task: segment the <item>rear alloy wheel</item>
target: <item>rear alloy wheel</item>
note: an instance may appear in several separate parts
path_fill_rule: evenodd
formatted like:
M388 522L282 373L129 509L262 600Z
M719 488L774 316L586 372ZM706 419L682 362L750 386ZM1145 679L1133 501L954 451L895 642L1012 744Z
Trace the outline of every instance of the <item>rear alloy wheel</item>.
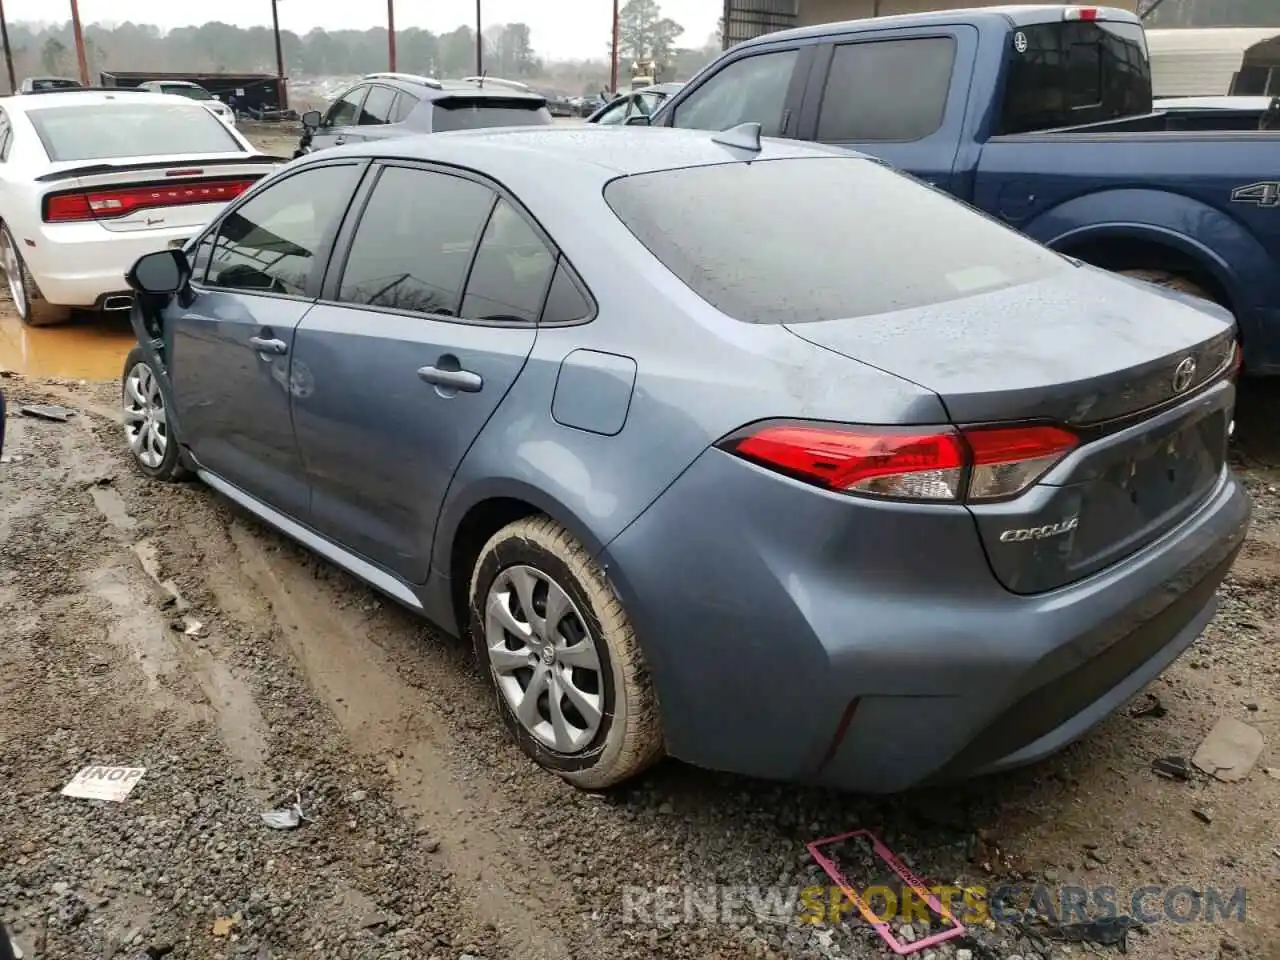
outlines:
M479 662L493 683L502 718L525 752L537 763L582 789L604 789L638 774L662 756L662 736L657 706L639 645L623 607L589 552L562 527L546 517L531 517L508 525L491 538L481 551L470 584L470 628Z
M9 292L19 317L27 325L36 327L56 325L67 321L71 314L70 308L53 305L44 300L22 257L7 224L0 228L0 263L5 271Z
M140 347L135 347L126 359L122 384L122 418L130 453L136 467L149 478L164 481L184 480L188 475L180 461L178 444L169 427L166 407L157 376Z

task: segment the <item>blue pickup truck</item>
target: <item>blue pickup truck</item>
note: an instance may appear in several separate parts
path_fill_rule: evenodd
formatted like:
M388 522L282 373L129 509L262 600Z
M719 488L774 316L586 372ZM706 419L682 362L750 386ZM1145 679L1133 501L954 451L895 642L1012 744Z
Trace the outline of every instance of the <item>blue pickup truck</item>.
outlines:
M1205 110L1153 111L1150 65L1142 23L1132 13L1104 7L1019 6L886 17L788 30L741 43L718 57L657 111L650 124L723 130L745 122L759 122L764 135L817 141L874 155L954 195L1068 256L1216 301L1234 312L1240 329L1248 373L1280 375L1280 135L1254 113Z

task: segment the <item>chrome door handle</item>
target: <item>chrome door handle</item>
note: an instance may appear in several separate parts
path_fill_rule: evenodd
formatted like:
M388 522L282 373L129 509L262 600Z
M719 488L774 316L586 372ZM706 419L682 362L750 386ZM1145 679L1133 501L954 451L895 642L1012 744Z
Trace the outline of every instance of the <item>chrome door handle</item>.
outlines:
M346 141L346 136L337 136L334 141L335 146L339 146L344 145Z
M436 386L470 393L479 392L483 386L483 379L479 374L465 370L446 370L433 366L426 366L418 370L419 379Z
M271 339L256 337L251 337L248 341L249 345L258 352L279 355L283 355L287 353L288 348L286 342L276 339Z

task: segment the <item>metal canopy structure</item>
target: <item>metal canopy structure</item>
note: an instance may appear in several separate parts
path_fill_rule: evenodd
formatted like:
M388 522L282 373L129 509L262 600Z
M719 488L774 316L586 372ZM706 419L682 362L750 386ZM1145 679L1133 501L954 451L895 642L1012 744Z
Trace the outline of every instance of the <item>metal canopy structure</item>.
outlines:
M797 26L798 0L724 0L722 46L726 49L743 41L776 31Z

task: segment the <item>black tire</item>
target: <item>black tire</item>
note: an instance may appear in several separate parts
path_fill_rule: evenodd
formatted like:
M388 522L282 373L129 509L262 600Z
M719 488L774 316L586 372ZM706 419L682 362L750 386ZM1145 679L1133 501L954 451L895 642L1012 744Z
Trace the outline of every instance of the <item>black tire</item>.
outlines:
M138 405L130 392L130 377L139 367L145 367L152 377L158 376L141 346L135 346L127 356L123 367L121 385L122 395L122 410L126 440L129 445L129 456L135 467L145 476L151 479L164 482L179 482L189 479L191 473L182 463L180 445L176 433L170 429L166 420L164 424L164 434L165 440L163 454L156 463L150 463L145 460L141 451L135 447L132 411L137 411ZM163 410L162 398L160 404Z
M71 308L48 303L44 298L25 263L20 250L8 227L4 225L0 230L0 244L9 249L0 254L0 266L5 266L7 280L7 254L10 250L17 267L17 280L22 292L22 297L13 297L15 310L24 324L34 327L45 327L64 323L71 318Z
M1123 275L1151 283L1171 289L1212 302L1216 302L1214 298L1202 287L1186 277L1166 271L1142 269L1129 269L1117 271Z
M491 684L505 725L531 760L577 787L590 790L604 789L639 774L663 756L663 741L657 704L642 652L624 608L590 553L565 529L547 517L539 516L516 521L496 533L482 548L471 577L469 627L481 669ZM585 633L579 644L592 644L599 666L600 721L593 734L573 752L559 752L528 730L508 702L490 658L486 634L486 603L497 580L526 567L562 588L572 605L555 632L562 637L569 632ZM566 697L558 701L571 712L573 703ZM579 671L569 668L576 688ZM567 669L558 662L547 671Z

